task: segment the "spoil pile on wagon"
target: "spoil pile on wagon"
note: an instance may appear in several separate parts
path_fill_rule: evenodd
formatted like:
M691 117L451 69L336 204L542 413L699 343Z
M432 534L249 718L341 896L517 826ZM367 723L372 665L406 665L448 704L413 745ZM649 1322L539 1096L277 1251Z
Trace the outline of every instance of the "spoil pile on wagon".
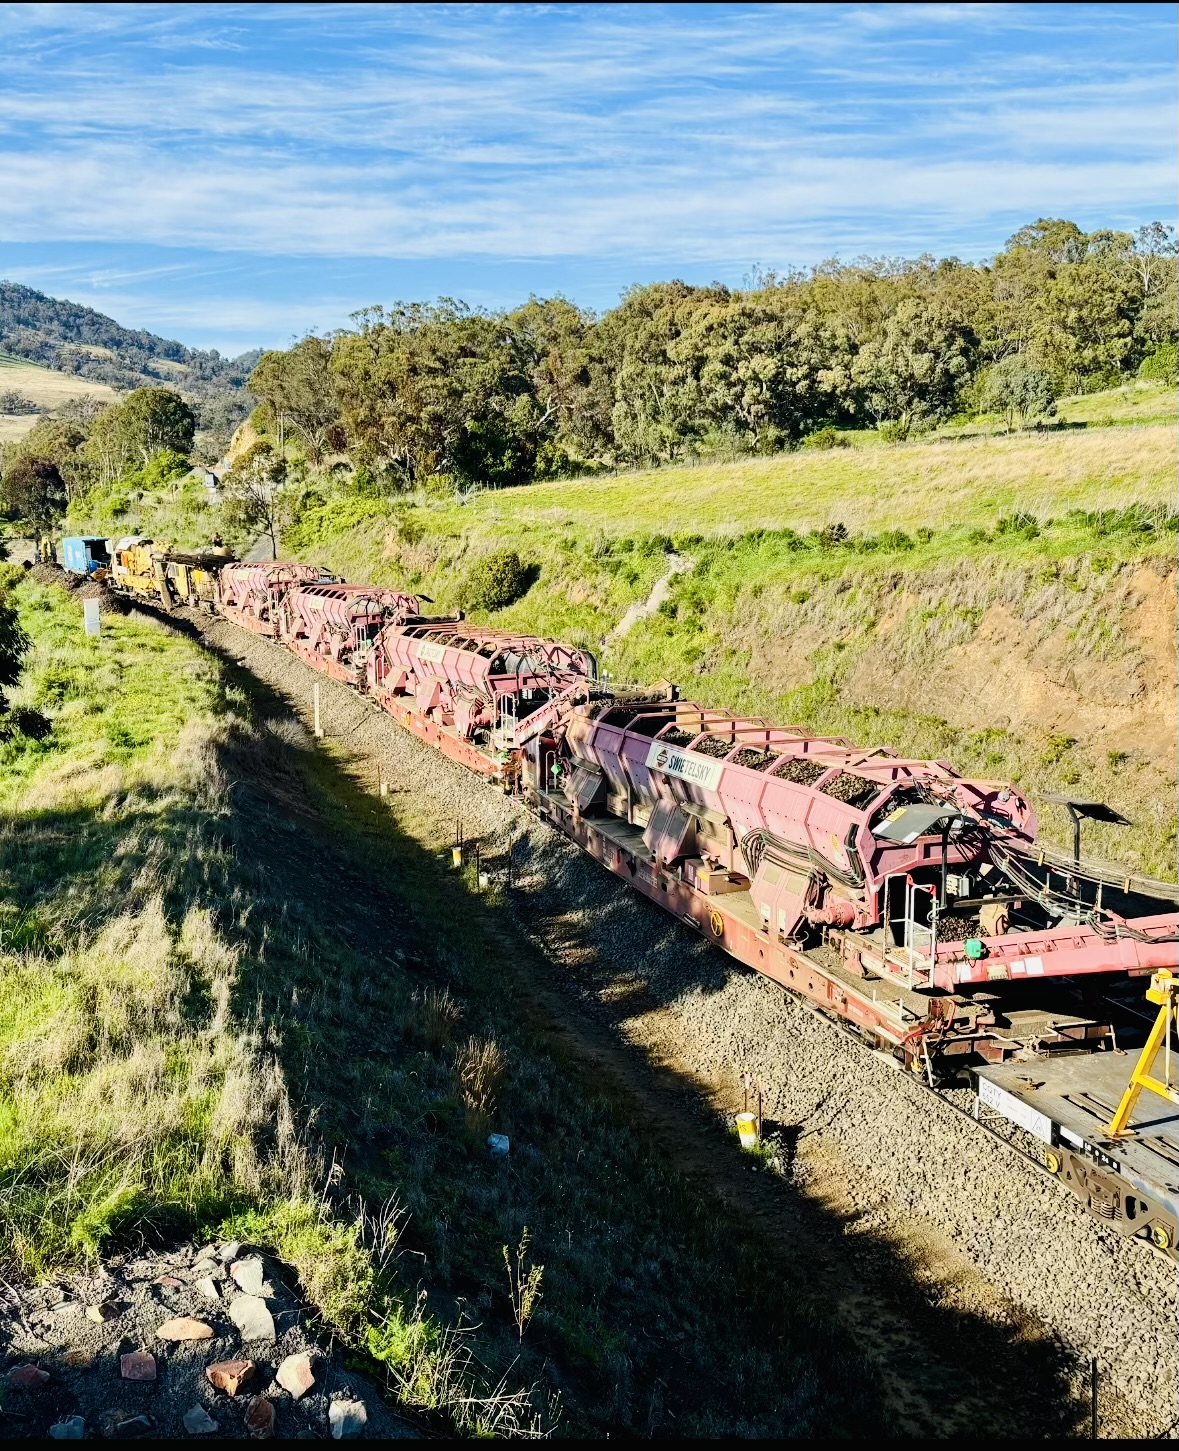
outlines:
M1173 1251L1179 1230L1179 1122L1144 1107L1121 1146L1109 1138L1111 1009L1136 977L1179 970L1179 922L1175 887L1081 861L1038 844L1036 816L1025 796L1008 783L963 778L946 762L921 760L680 700L676 687L638 688L603 682L589 650L420 612L423 601L407 592L343 582L307 564L238 564L218 550L187 554L136 537L114 544L106 577L112 588L137 598L205 607L283 644L310 665L352 686L441 753L511 792L615 874L746 965L788 987L934 1085L967 1069L975 1075L979 1102L1049 1145L1042 1161L1106 1220ZM1088 1088L1083 1059L1104 1059ZM1035 1079L1018 1068L1035 1061Z

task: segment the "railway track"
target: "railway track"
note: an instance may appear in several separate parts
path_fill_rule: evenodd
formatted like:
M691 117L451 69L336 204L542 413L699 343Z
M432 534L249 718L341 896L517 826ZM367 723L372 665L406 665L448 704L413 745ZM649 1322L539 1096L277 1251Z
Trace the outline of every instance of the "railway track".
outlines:
M590 857L732 957L808 1000L934 1083L976 1073L975 1118L996 1114L1045 1143L1044 1160L1096 1214L1174 1254L1179 1243L1179 1116L1159 1123L1142 1107L1120 1140L1107 1131L1121 1094L1101 1050L1117 1044L1113 1023L1103 1022L1101 984L1160 969L1168 982L1179 972L1179 888L1081 861L1080 818L1110 810L1085 801L1070 805L1078 834L1072 860L1038 845L1033 808L1011 785L963 778L945 762L900 759L896 753L683 701L674 685L645 689L602 684L593 654L556 641L472 625L459 616L424 616L419 598L404 591L339 581L304 563L237 564L220 552L180 553L136 537L96 550L95 541L63 540L63 557L106 557L112 587L133 598L202 607L279 644L316 670L353 688L435 751L515 796ZM1056 1063L1089 1054L1086 1068ZM1036 1063L1035 1076L1013 1067Z
M524 806L593 872L591 857L697 935L701 953L716 946L806 1003L807 1014L841 1029L841 1035L924 1071L899 1075L906 1089L938 1103L977 1140L998 1141L1041 1180L1048 1165L1020 1135L1032 1121L1052 1145L1067 1128L1070 1187L1092 1205L1137 1198L1144 1210L1140 1226L1173 1249L1177 1232L1169 1184L1131 1175L1098 1141L1074 1143L1075 1129L1050 1119L1017 1084L996 1085L1006 1060L1034 1061L1034 1046L1071 1050L1105 1046L1109 1025L1059 1009L1028 1008L1026 976L1091 981L1177 959L1174 913L1129 876L1121 885L1060 870L1034 854L1034 818L1019 794L991 783L965 782L942 763L913 762L679 702L674 695L598 690L592 659L549 642L416 615L412 597L291 577L268 579L228 598L229 567L206 584L188 558L176 566L188 600L220 615L241 635L265 636L286 655L375 704L417 744L465 769L471 788L490 781L509 812ZM967 1066L1009 1118L1003 1129L954 1100L936 1078ZM166 605L177 603L159 580L171 566L148 550L151 573ZM729 777L763 792L753 818ZM969 987L974 981L1002 988L1009 998L1006 1025L994 994ZM938 930L938 909L961 935L947 944ZM151 599L146 570L128 594ZM1010 1027L1022 1012L1034 1027L1021 1033ZM774 779L782 807L766 806ZM854 1080L846 1053L839 1066Z
M759 1068L765 1085L767 1120L802 1126L800 1189L828 1196L829 1155L836 1156L839 1195L850 1194L847 1213L937 1268L949 1299L996 1319L1028 1317L1053 1328L1081 1364L1100 1357L1105 1434L1163 1434L1170 1423L1179 1379L1174 1341L1175 1289L1172 1267L1143 1240L1127 1241L1091 1218L1033 1156L977 1120L945 1091L934 1091L820 1009L753 974L733 973L707 943L619 884L528 810L524 801L495 791L367 704L341 682L322 682L325 729L368 765L364 774L404 784L426 820L464 822L468 840L483 842L485 863L514 843L519 923L554 964L550 990L570 994L646 1059L683 1062L712 1092L712 1107L730 1116L740 1066ZM310 732L313 675L308 665L274 643L201 613L187 617L207 642L286 698ZM669 1125L665 1142L675 1157L687 1149L684 1124ZM689 1162L695 1172L717 1151L703 1142ZM881 1118L889 1123L889 1152L881 1155ZM652 1001L651 1011L634 1009L636 993ZM832 1028L850 1051L833 1052ZM837 1115L815 1107L840 1102Z

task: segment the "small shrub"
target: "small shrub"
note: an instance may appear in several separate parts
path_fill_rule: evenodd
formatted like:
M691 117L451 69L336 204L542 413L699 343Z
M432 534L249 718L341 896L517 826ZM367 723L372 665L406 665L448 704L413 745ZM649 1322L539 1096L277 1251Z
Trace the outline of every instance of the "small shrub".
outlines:
M849 538L849 532L845 525L839 522L833 522L824 527L816 536L816 541L820 549L831 549L846 543Z
M1051 766L1057 764L1077 743L1076 739L1064 733L1050 733L1040 754L1040 764L1044 766Z
M0 392L0 414L15 415L31 415L44 413L47 409L15 390Z
M1041 531L1039 522L1033 513L1018 511L1010 515L1001 516L996 523L996 535L1029 539L1037 538Z
M149 490L156 490L173 484L191 471L191 464L187 456L173 449L162 448L154 452L144 467L135 474L129 476L124 480L128 486Z
M880 423L877 429L878 434L883 442L891 444L905 441L909 435L909 424L903 420L888 420Z
M533 476L536 481L541 481L576 477L594 471L593 466L572 456L563 445L553 440L545 440L539 446L536 453Z
M1166 343L1158 346L1143 360L1138 370L1138 376L1144 380L1156 382L1174 386L1179 379L1179 346L1175 343Z
M455 1052L454 1071L459 1096L465 1109L467 1131L473 1141L480 1141L487 1130L495 1107L497 1095L506 1075L507 1065L505 1055L494 1040L483 1040L473 1036Z
M458 485L454 476L448 473L438 473L430 476L424 481L424 492L427 498L443 500L453 499L458 490Z
M474 564L467 576L462 592L462 603L466 609L496 611L515 603L528 591L534 577L533 572L523 564L518 553L513 550L499 550L485 556Z
M809 434L802 440L801 448L805 449L825 451L848 446L848 442L834 426L829 425L818 429Z
M0 715L0 740L8 740L19 737L39 742L47 738L53 730L52 721L40 711L26 707L18 707Z
M398 543L411 547L420 542L425 533L425 527L410 509L402 508L396 511L393 517L394 527Z

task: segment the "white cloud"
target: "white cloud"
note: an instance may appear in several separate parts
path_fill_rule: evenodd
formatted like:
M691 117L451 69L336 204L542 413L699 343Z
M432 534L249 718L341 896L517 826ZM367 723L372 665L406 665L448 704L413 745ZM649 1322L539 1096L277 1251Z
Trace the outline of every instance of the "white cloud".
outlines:
M1011 215L1141 216L1171 208L1175 181L1174 16L1145 7L982 5L646 7L520 6L0 6L0 239L17 242L130 242L260 256L426 258L632 258L649 267L749 258L806 260L838 250L969 249L999 235Z

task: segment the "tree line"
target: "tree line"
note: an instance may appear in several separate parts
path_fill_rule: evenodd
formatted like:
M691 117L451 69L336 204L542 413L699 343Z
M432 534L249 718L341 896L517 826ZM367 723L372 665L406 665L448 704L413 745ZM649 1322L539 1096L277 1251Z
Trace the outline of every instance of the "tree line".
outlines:
M236 462L226 495L226 521L278 534L291 479L342 461L365 490L447 492L723 453L761 453L838 442L840 428L875 428L894 440L921 432L957 413L1000 413L1009 426L1051 415L1056 396L1110 386L1136 373L1174 382L1176 367L1176 243L1173 229L1157 222L1136 231L1083 231L1071 221L1041 220L1017 231L999 255L979 265L947 259L829 261L809 270L757 274L741 289L670 282L631 288L616 307L597 316L558 296L500 312L476 311L453 299L370 308L353 316L354 327L261 355L249 376L257 441ZM85 492L157 488L187 472L199 421L194 406L172 388L137 388L114 406L74 400L5 451L6 508L30 520L54 517Z
M337 452L389 489L509 485L601 467L642 466L720 450L771 453L833 428L878 428L889 438L905 438L960 412L998 412L1011 423L1050 414L1055 396L1112 386L1140 370L1165 379L1175 373L1176 247L1173 229L1157 222L1131 233L1107 230L1085 233L1071 221L1041 220L1019 230L997 257L976 265L948 259L830 261L807 271L756 274L743 289L669 282L631 288L616 307L597 317L558 296L494 314L451 300L369 308L354 316L355 327L263 355L248 383L262 404L254 422L267 434L296 440L312 465Z

